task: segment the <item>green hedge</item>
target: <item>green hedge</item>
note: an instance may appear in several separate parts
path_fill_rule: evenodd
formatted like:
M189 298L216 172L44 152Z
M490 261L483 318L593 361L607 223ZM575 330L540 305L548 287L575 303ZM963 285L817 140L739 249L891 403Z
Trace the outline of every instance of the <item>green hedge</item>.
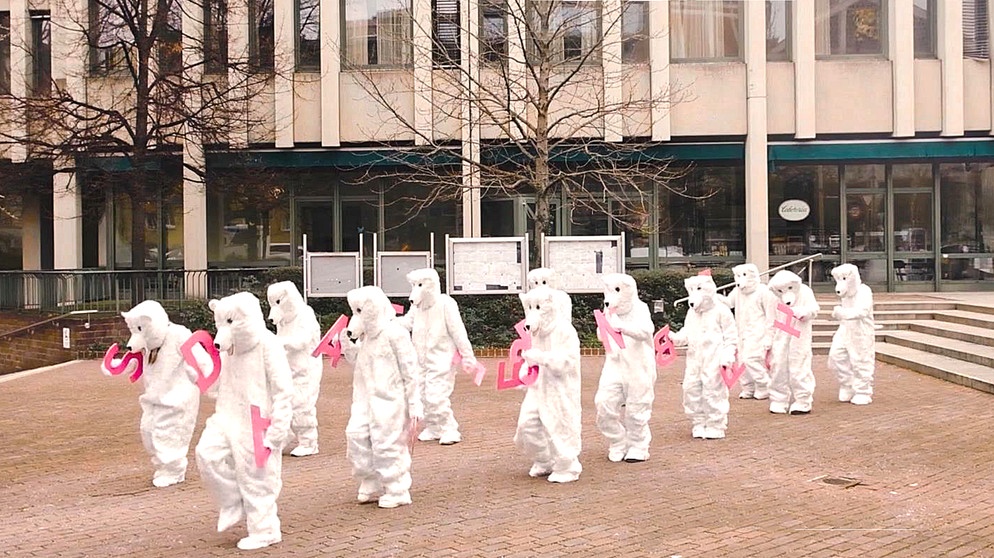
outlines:
M518 336L512 327L524 316L517 295L499 295L477 296L455 296L472 343L476 347L506 347ZM698 274L699 269L687 269L683 270L633 271L632 275L638 283L640 298L653 308L653 300L664 300L665 312L652 314L657 329L668 323L674 328L681 328L688 308L685 303L676 308L672 302L687 295L682 282L687 277ZM583 346L599 346L592 311L602 306L603 298L601 294L573 295L573 320ZM298 267L284 267L260 272L251 279L242 283L261 300L264 315L268 315L269 308L266 296L267 285L280 281L293 281L302 290L302 270ZM186 325L192 330L203 329L214 331L213 317L206 304L193 306L187 303L180 307L165 305L173 321ZM345 298L319 298L309 300L325 331L342 314L350 314ZM718 285L732 282L732 272L727 269L713 269L713 277ZM393 298L393 302L409 306L405 297ZM444 285L444 270L438 269Z

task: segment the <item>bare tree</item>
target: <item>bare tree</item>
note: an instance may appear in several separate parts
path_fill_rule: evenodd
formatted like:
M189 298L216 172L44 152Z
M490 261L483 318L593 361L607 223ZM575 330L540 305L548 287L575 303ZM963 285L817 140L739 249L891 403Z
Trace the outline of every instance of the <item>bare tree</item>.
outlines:
M658 96L637 89L636 67L622 63L633 57L648 62L648 3L559 0L477 0L467 10L463 0L414 0L414 9L398 0L397 6L413 23L413 80L385 79L383 72L372 70L393 38L380 36L370 43L355 42L349 34L353 23L346 18L344 68L388 117L370 136L408 142L390 141L396 170L363 177L377 182L416 184L422 187L411 215L438 199L460 199L468 187L501 194L522 193L534 195L533 239L549 232L552 200L564 195L573 205L606 215L624 228L649 233L657 227L650 219L657 186L690 197L709 197L714 191L689 193L674 182L684 171L667 158L651 155L651 114L668 110L682 95L671 89ZM396 11L379 11L376 29L397 29L382 24L398 19ZM430 27L414 16L420 10L432 10ZM397 100L415 96L413 113ZM426 116L419 108L419 96L430 109ZM411 64L410 58L390 61Z
M7 110L0 111L0 143L23 146L28 160L54 160L58 172L87 173L103 158L123 158L127 163L112 173L97 173L89 177L101 187L113 188L129 197L131 209L131 258L133 270L146 268L145 207L167 187L175 187L182 179L182 173L163 171L165 160L180 160L184 142L210 146L247 147L249 126L254 122L266 124L268 116L250 109L250 102L272 80L274 51L271 37L256 38L257 49L228 53L227 0L52 0L53 21L40 28L56 56L68 56L84 62L57 61L65 67L64 78L52 79L51 69L37 62L47 54L28 44L11 46L26 49L32 68L32 81L25 94L10 97ZM252 1L251 26L272 26L272 0ZM206 165L183 162L188 175L203 181Z

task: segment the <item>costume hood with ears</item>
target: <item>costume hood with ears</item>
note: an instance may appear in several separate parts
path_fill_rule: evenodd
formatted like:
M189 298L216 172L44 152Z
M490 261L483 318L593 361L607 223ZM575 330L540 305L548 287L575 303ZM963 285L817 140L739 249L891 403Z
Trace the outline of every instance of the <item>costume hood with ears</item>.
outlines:
M544 267L530 270L527 275L528 289L544 286L554 289L558 289L558 275L553 269Z
M636 281L630 275L617 273L603 275L602 279L605 285L604 296L604 305L605 311L612 311L621 315L627 315L633 310L633 301L638 299L638 293Z
M538 287L525 293L518 293L525 313L525 329L534 335L543 336L549 335L555 327L557 322L562 319L563 309L560 308L562 301L556 291L548 287Z
M364 286L347 292L347 300L352 312L352 316L349 321L346 333L350 339L359 340L366 338L374 338L378 336L394 317L395 312L389 299L379 287L373 286Z
M131 333L126 347L128 351L137 353L147 350L152 351L160 348L165 341L170 321L167 313L157 301L147 300L138 304L128 311L121 313Z
M267 297L270 308L268 319L275 324L288 323L295 319L300 308L304 306L304 300L295 283L291 281L284 281L270 285L267 291Z
M786 270L781 270L771 278L768 286L786 306L793 306L798 302L803 282L801 278L793 272Z
M412 305L423 309L432 307L437 301L441 292L440 278L436 270L431 268L412 270L406 277L412 288L409 300Z
M847 296L851 297L856 295L862 283L858 268L855 265L846 263L838 266L833 269L831 273L836 282L835 291L838 296L843 297Z
M219 351L231 354L246 352L254 348L260 341L264 333L268 332L258 298L249 292L240 292L220 299L212 299L209 303L209 307L214 313L217 332L214 338L215 346Z
M746 263L733 267L733 271L736 287L746 294L752 294L760 283L760 279L758 267L754 264Z
M712 278L710 268L700 272L697 276L686 278L684 281L685 287L688 293L688 304L691 309L698 312L703 312L711 308L714 303L714 296L717 291L717 287Z

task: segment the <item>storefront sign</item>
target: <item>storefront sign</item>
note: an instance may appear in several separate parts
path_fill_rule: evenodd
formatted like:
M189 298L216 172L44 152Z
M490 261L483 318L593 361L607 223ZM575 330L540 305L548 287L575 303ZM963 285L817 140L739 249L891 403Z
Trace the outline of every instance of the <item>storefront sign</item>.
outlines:
M807 202L797 199L786 200L780 204L778 211L780 217L788 221L801 221L808 217L810 213L810 207Z

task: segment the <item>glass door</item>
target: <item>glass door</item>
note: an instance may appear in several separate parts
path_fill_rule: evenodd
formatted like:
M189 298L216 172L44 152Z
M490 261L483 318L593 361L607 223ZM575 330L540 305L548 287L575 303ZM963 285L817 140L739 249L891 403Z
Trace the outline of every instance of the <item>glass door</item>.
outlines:
M380 221L379 200L375 197L356 198L343 198L341 204L340 232L341 236L341 251L346 252L356 252L359 248L359 236L363 234L363 258L373 258L373 234L380 231Z
M302 240L302 235L307 235L307 250L311 252L335 252L334 231L334 199L326 200L316 200L298 201L296 210L297 230L296 238ZM286 246L287 256L290 260L290 247Z
M843 187L845 203L844 230L845 241L843 259L857 266L864 283L877 286L886 286L888 282L888 249L886 231L888 222L885 165L848 165L843 168Z
M905 164L891 166L891 200L892 230L889 238L893 239L890 263L892 290L933 290L936 276L936 263L934 241L934 218L933 195L935 181L932 164Z

